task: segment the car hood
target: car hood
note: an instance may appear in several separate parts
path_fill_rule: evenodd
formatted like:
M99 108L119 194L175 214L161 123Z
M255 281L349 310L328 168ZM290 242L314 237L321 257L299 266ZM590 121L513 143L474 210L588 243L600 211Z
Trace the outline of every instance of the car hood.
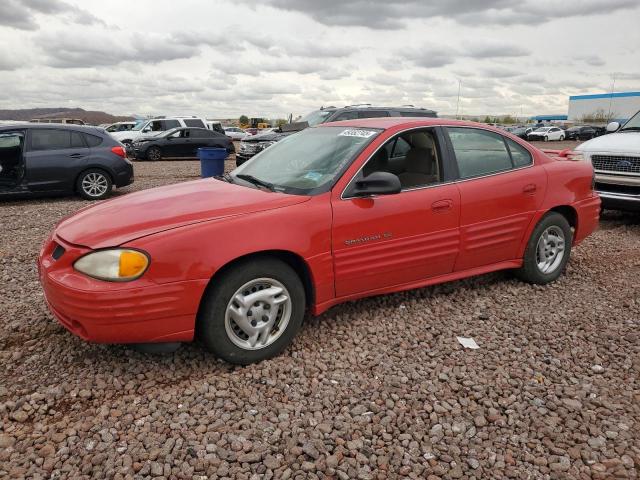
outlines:
M640 154L640 132L632 131L609 134L597 137L582 144L575 149L581 151L589 153L594 152L619 152Z
M202 179L136 192L83 209L60 222L55 233L66 242L94 249L117 246L132 240L164 231L196 223L284 207L308 201L310 197L277 193L246 187L212 179Z
M267 132L269 133L260 134L246 137L241 141L245 142L256 142L273 141L277 141L290 135L297 132Z

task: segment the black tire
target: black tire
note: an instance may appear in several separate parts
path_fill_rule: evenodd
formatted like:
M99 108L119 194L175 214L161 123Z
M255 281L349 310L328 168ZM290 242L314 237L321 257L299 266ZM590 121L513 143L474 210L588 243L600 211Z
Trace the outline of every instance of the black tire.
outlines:
M99 169L88 169L80 174L76 181L76 192L83 198L89 200L101 200L109 196L112 191L113 185L111 177L106 171Z
M550 212L543 217L536 226L533 231L525 249L522 267L515 272L520 279L526 282L534 284L546 284L555 281L563 272L569 260L573 238L573 233L567 220L562 214L555 212ZM556 268L547 273L543 272L538 265L538 244L543 233L552 226L561 229L564 235L564 255Z
M146 156L147 160L154 161L158 161L162 159L162 152L160 148L155 146L152 146L147 149Z
M549 140L548 136L545 136L544 139L545 142L548 142Z
M564 141L565 139L564 135L561 135L559 139L559 141Z
M305 291L301 280L296 272L286 263L274 258L262 258L240 262L214 279L206 290L198 313L196 337L215 355L232 364L245 365L261 361L277 355L291 343L302 323L306 307ZM274 279L285 287L291 301L289 319L284 329L274 341L266 346L253 350L243 348L237 345L231 338L232 333L228 333L225 315L227 308L236 292L249 282L265 278Z

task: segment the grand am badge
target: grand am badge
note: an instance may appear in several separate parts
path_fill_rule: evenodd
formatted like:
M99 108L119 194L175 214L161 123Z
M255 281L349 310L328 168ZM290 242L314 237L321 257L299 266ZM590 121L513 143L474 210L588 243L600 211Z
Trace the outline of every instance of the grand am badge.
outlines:
M392 233L388 232L385 232L381 234L375 234L361 237L354 239L345 240L344 242L346 246L358 245L374 241L392 238Z

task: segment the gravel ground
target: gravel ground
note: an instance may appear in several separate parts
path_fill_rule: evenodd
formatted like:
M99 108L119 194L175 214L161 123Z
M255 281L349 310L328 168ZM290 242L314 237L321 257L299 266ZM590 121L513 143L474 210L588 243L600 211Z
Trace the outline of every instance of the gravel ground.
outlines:
M5 201L0 206L0 364L0 478L225 478L242 479L297 478L381 479L390 478L637 478L640 470L640 216L605 211L600 230L574 251L567 273L557 283L544 287L526 285L502 273L341 305L316 318L309 318L291 347L277 358L244 368L223 364L194 343L166 356L146 355L121 346L89 345L67 333L48 313L38 284L35 260L40 245L58 218L87 204L75 198ZM198 176L198 163L186 162L136 163L136 183L122 192L191 179ZM473 336L481 348L465 351L455 340L458 335Z

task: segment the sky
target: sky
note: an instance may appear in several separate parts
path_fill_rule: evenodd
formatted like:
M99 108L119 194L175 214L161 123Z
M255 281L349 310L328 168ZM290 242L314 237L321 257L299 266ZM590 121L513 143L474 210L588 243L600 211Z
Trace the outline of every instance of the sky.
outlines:
M412 105L433 109L443 114L480 115L526 115L567 113L569 95L610 92L615 81L615 91L640 91L640 0L579 0L575 1L525 0L271 0L254 1L156 0L3 0L0 15L0 109L47 107L79 107L121 115L201 115L209 118L264 117L270 118L303 115L322 106L366 103L389 106Z

